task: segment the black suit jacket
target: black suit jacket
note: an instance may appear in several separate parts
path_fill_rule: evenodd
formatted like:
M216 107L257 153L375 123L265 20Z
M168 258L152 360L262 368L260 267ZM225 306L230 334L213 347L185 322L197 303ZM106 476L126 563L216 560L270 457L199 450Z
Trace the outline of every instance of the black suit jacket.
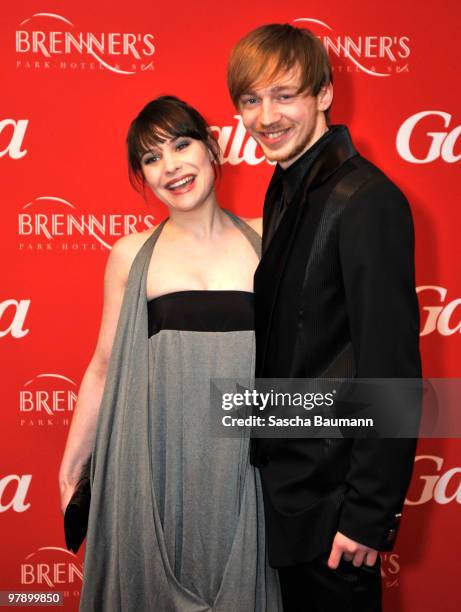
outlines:
M419 314L415 290L413 225L408 203L397 187L376 167L358 154L345 127L336 126L326 145L305 174L298 166L294 193L270 241L263 235L265 250L255 276L256 332L256 376L262 378L358 377L363 378L418 378L421 374L419 347ZM338 530L352 539L379 550L390 550L393 546L406 491L411 477L416 441L411 439L253 439L251 450L252 463L260 467L263 486L270 565L280 567L306 562L328 551ZM273 219L280 195L280 168L276 170L267 192L264 210L264 229L274 226Z

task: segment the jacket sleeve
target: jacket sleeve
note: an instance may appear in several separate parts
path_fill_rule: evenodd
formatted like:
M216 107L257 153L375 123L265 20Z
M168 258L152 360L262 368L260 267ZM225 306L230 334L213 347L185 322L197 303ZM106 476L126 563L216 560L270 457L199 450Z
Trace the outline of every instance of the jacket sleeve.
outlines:
M421 374L419 347L419 312L415 288L414 261L414 236L412 219L408 203L403 195L393 183L383 176L369 181L353 195L342 216L339 228L339 248L347 311L358 378L419 378ZM417 440L408 438L354 439L347 477L347 492L341 512L338 531L360 543L379 550L392 550L406 493L411 477Z

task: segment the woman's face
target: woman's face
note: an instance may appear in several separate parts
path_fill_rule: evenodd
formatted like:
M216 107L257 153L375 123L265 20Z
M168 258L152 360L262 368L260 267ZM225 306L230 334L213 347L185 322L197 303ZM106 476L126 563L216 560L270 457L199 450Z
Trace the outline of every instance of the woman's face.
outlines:
M141 164L145 180L156 196L170 208L186 211L191 210L205 201L213 191L215 177L209 151L203 142L189 137L179 137L172 139L168 139L142 156Z

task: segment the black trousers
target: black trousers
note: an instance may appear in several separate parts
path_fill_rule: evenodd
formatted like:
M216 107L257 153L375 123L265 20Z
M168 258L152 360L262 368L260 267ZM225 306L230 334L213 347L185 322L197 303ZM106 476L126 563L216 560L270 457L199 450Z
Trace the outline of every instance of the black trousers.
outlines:
M376 564L372 567L362 566L357 569L353 564L342 559L337 569L333 570L327 566L328 554L322 556L306 564L283 568L278 568L281 586L284 612L382 612L380 562L379 555Z

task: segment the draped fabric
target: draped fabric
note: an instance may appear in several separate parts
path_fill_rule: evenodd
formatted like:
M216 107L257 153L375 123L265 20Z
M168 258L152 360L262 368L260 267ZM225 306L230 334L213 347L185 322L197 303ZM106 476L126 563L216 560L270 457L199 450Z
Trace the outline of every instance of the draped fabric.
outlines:
M149 380L153 357L149 349L146 280L152 252L165 223L163 222L146 241L135 258L130 271L118 323L99 415L91 467L92 495L84 562L84 578L80 606L80 612L152 611L167 612L185 611L190 612L278 612L281 608L276 572L267 566L264 544L264 526L259 478L245 456L246 474L241 494L240 515L237 522L231 552L215 601L207 601L181 584L171 566L156 497L155 484L156 478L152 447L155 428L155 410L159 410L158 402L152 402ZM213 502L209 499L202 502L209 507ZM248 235L250 228L245 224L243 231Z

